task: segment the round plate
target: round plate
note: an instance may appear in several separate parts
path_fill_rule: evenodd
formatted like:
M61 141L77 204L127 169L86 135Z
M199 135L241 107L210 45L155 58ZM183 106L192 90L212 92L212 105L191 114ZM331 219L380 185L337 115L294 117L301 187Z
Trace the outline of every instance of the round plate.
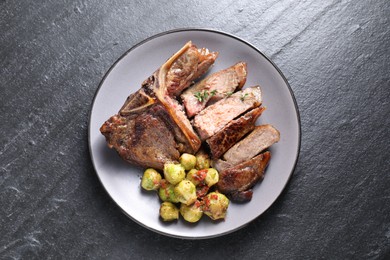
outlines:
M252 45L237 37L223 32L205 29L180 29L159 34L145 40L133 47L114 63L103 79L95 95L90 115L89 130L89 141L91 157L99 179L110 196L125 213L132 219L143 226L156 232L175 237L194 239L217 237L232 232L244 226L259 216L271 206L282 192L293 172L298 157L300 145L300 120L296 102L291 89L287 81L280 71L268 58ZM144 192L140 186L140 179L143 173L141 169L132 166L121 159L114 150L108 148L104 137L99 130L102 124L111 116L117 113L128 96L139 89L143 81L148 77L187 42L191 41L199 47L205 47L213 51L219 51L219 56L214 65L209 72L215 72L228 67L239 61L247 61L248 71L248 77L245 86L260 85L263 93L263 105L267 108L256 124L272 124L281 132L281 140L270 148L272 156L263 181L255 185L252 201L242 204L230 203L227 214L226 219L222 221L211 221L206 215L196 224L185 223L183 219L170 223L165 223L159 219L159 210L160 202L158 196L155 192Z

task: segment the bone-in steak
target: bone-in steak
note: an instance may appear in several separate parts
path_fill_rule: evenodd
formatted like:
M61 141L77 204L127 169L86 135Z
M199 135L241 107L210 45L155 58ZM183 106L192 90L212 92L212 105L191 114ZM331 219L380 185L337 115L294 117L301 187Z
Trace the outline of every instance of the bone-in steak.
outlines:
M194 131L182 107L174 97L190 85L194 80L202 75L215 61L217 54L204 49L199 49L189 41L185 46L164 63L153 75L143 82L141 89L129 96L117 115L113 116L102 125L101 132L106 138L109 147L114 148L122 158L133 164L162 169L164 162L177 161L182 152L194 153L200 148L201 142L198 136Z

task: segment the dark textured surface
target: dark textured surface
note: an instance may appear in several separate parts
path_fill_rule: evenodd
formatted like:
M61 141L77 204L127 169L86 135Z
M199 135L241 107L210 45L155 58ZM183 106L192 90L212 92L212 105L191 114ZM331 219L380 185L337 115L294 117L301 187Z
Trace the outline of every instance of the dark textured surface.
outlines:
M0 0L0 9L0 152L0 259L59 259L94 258L113 259L138 258L179 259L223 258L250 259L390 259L390 4L388 0L368 1L296 1L292 0L254 1L181 1L175 4L169 1L18 1ZM191 241L168 238L154 233L129 220L110 199L99 182L89 157L87 134L88 115L93 96L102 77L116 59L134 44L156 33L182 27L207 27L232 33L252 43L270 57L285 74L295 94L301 115L302 131L301 153L295 173L283 194L267 212L243 229L223 237L209 240Z

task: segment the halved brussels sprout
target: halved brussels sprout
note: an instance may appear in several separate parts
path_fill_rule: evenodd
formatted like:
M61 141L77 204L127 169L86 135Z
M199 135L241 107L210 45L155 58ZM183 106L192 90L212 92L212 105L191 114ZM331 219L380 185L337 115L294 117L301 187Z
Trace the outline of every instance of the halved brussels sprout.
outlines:
M209 168L208 170L207 168L207 173L205 179L205 183L210 187L217 183L219 180L219 175L217 170L213 168Z
M179 202L175 194L174 189L175 186L167 181L163 179L160 183L161 183L161 185L158 192L159 196L162 201L166 201L175 203Z
M142 188L143 188L146 190L157 190L160 186L160 182L162 178L160 174L155 170L151 168L149 168L144 171L144 172L141 183Z
M169 202L163 202L160 207L160 215L164 222L165 221L170 221L175 220L179 218L179 210L173 203Z
M216 192L212 192L203 198L203 212L212 219L214 220L221 219L225 218L228 206L229 206L229 201L227 197L224 194Z
M199 201L195 201L195 203L188 205L182 203L180 207L180 212L184 219L189 222L194 223L198 221L199 221L203 214L201 207L201 205Z
M180 157L179 159L180 163L187 171L190 170L195 167L196 163L196 157L193 155L187 153L183 153Z
M174 191L175 194L178 201L187 205L189 205L193 203L197 200L196 192L196 188L194 184L190 181L188 180L182 180L180 183L175 186Z
M164 165L164 176L166 180L170 183L174 185L178 183L185 178L185 171L184 167L181 164L167 163L165 164Z

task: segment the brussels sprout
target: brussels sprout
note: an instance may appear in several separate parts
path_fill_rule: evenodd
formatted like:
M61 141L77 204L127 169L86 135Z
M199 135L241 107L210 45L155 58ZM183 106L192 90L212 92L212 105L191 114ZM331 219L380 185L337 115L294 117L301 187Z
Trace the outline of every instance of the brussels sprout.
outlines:
M203 212L213 220L225 218L227 210L229 203L229 201L227 197L221 193L215 192L210 192L203 200Z
M219 175L217 170L213 168L209 168L208 170L207 168L207 174L205 178L205 183L210 187L217 183L219 180Z
M166 201L175 203L179 202L175 194L174 189L174 185L170 184L168 181L164 180L161 181L161 186L158 191L160 199L163 201Z
M196 161L196 157L193 155L187 153L183 153L180 157L179 160L181 164L187 171L190 170L195 167Z
M196 192L196 188L194 184L190 181L188 180L182 180L180 183L175 186L174 191L175 194L178 201L187 205L189 205L193 203L197 200Z
M199 201L196 201L196 202L190 205L187 205L182 203L180 207L180 212L184 219L189 222L194 223L198 221L199 221L203 214L201 207L201 205Z
M157 190L160 186L160 182L162 178L160 174L155 170L151 168L147 169L146 169L143 175L141 183L142 188L143 188L146 190Z
M189 180L196 186L202 183L205 179L207 174L207 170L203 170L191 169L187 174L186 179Z
M164 176L166 180L170 183L174 185L178 183L185 178L185 171L184 167L181 164L167 163L165 164L164 165Z
M196 154L196 164L195 168L199 170L204 169L206 169L210 167L210 160L208 154L203 151L201 151Z
M179 218L179 210L173 203L169 202L163 202L160 207L160 215L164 222L165 221L170 221L175 220Z

